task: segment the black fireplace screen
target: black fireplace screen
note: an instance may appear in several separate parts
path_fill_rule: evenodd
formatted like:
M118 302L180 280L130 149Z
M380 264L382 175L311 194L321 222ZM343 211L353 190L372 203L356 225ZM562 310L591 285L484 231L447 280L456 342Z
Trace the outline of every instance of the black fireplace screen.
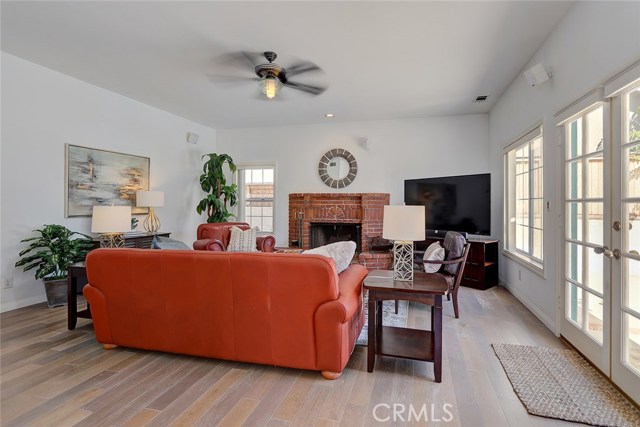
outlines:
M310 223L310 248L314 248L341 241L353 241L357 244L356 253L361 253L361 231L362 227L361 224L329 223Z

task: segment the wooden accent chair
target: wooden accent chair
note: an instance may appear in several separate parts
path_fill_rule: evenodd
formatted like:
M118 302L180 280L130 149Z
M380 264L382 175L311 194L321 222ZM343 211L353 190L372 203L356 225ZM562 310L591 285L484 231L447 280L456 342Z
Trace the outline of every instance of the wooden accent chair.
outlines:
M455 318L459 318L459 312L457 295L463 275L465 265L470 249L470 243L465 240L462 252L462 256L454 259L446 260L452 247L454 237L453 232L449 232L445 235L444 246L446 255L444 260L436 260L432 261L419 259L416 263L429 264L437 264L441 266L437 273L423 273L426 274L438 274L443 276L449 285L449 292L446 299L450 300L453 298L453 303ZM465 238L458 233L454 233L458 236ZM447 266L456 266L447 268Z

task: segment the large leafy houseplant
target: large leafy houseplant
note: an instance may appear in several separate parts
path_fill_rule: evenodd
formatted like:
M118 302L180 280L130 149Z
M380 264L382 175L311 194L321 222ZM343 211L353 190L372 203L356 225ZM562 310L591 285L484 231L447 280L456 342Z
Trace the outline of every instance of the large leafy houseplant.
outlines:
M223 168L226 163L231 173L235 172L237 168L230 156L226 154L209 153L201 157L203 158L208 157L203 166L203 171L199 179L202 190L208 195L198 202L196 209L199 214L206 211L208 223L226 222L234 215L227 209L237 204L237 185L233 184L227 185L226 177Z
M34 230L39 236L24 239L20 242L28 242L29 246L18 254L21 259L15 263L15 267L24 267L23 271L35 270L35 278L43 280L47 294L47 299L50 307L66 303L66 278L69 265L84 260L88 252L95 247L91 237L81 233L71 231L61 225L44 225L43 228ZM82 237L73 238L77 235Z

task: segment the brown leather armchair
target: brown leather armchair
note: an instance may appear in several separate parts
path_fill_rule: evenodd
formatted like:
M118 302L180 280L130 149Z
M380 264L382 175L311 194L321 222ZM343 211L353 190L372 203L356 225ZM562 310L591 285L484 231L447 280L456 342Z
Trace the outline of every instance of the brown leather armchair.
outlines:
M207 223L199 225L197 231L197 239L193 244L193 249L198 250L225 251L229 243L231 228L235 226L245 231L250 228L249 224L242 222L225 222L223 223ZM265 252L274 252L275 242L275 237L270 236L259 236L256 241L258 251Z
M454 239L462 239L463 244L462 249L462 255L457 258L449 260L432 260L432 261L420 259L416 263L441 265L441 267L437 273L426 273L429 274L438 274L443 276L449 286L449 292L446 299L450 300L453 296L453 305L455 318L459 318L458 297L458 292L463 275L466 262L470 249L470 244L460 234L453 232L449 232L445 235L444 246L447 255L449 252ZM452 266L452 268L444 268L447 266ZM453 270L454 274L451 274Z

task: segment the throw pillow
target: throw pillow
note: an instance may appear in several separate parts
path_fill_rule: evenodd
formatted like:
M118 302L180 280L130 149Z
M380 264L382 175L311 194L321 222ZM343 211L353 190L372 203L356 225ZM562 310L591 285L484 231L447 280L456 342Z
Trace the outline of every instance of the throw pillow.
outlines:
M439 242L435 242L428 247L423 257L423 260L428 261L440 261L444 260L445 254L444 248L440 246ZM424 263L424 271L428 273L436 273L440 268L442 264L434 264Z
M349 266L354 256L356 248L356 243L352 241L342 241L304 251L303 254L313 254L325 256L334 259L337 273L340 273Z
M465 242L466 242L464 236L459 233L450 231L446 233L444 241L444 248L448 251L446 259L449 260L453 260L461 257L463 254ZM461 264L460 262L456 264L450 264L444 266L444 271L451 275L456 275Z
M240 228L233 226L230 231L230 239L227 248L227 252L257 252L257 246L256 244L258 228L256 227L245 230L241 230Z
M190 250L191 248L183 242L178 240L173 239L166 237L158 236L154 236L151 247L154 249L159 249L182 250Z

